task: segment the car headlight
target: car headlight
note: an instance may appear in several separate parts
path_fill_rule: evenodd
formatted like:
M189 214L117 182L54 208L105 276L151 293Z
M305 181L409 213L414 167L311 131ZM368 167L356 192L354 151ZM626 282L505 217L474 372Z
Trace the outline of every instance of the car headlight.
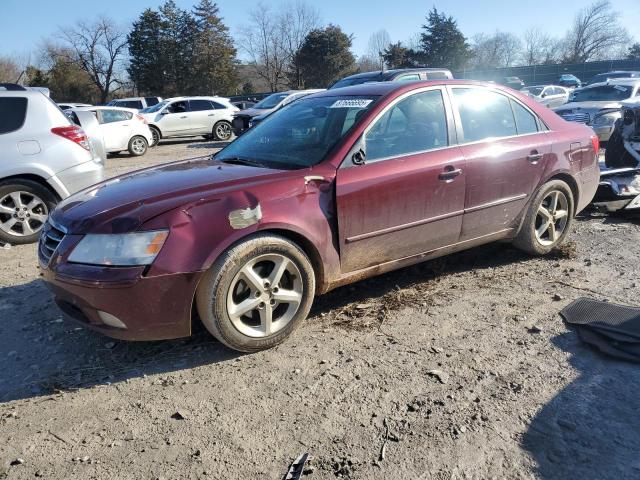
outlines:
M122 234L87 234L74 249L68 259L69 262L97 265L118 266L138 266L151 264L161 249L168 235L168 230L141 232Z
M621 116L621 112L611 112L596 116L593 122L593 126L612 126Z

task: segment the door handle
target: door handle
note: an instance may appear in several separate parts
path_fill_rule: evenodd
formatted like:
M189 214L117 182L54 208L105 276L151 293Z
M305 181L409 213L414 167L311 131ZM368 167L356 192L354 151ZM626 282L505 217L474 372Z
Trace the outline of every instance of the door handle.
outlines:
M215 116L215 114L211 113L213 114L208 114L209 117Z
M179 118L184 119L189 118L186 116L182 116Z
M331 181L323 176L317 175L310 175L304 177L305 185L307 185L312 182L316 181L321 182L327 182Z
M543 154L538 152L534 150L527 156L527 160L532 164L535 165L543 158Z
M445 181L451 181L457 177L458 176L462 174L462 169L451 167L453 166L447 166L449 167L445 167L445 171L439 174L439 179Z

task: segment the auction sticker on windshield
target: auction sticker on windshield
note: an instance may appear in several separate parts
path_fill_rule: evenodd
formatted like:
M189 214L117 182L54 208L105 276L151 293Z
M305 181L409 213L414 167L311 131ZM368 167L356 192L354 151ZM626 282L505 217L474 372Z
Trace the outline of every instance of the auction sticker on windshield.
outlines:
M331 105L330 108L366 108L373 101L370 99L353 99L345 100L347 99L338 100Z

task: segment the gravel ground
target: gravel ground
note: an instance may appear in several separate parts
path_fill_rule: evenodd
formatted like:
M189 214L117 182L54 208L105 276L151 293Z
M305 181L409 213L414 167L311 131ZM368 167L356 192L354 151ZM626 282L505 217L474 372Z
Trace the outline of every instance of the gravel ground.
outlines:
M580 296L638 305L640 274L635 262L640 255L640 219L587 214L577 220L571 241L555 256L532 259L504 244L489 245L345 287L317 299L308 321L284 344L272 350L244 356L224 348L199 327L191 339L137 344L111 340L62 318L38 276L35 247L23 246L0 251L0 463L0 478L102 479L159 478L280 479L296 456L308 451L313 457L304 478L403 479L640 479L640 372L636 366L606 358L584 346L559 318L558 311ZM213 151L219 145L208 142L172 142L153 149L141 160L123 156L109 160L109 174Z

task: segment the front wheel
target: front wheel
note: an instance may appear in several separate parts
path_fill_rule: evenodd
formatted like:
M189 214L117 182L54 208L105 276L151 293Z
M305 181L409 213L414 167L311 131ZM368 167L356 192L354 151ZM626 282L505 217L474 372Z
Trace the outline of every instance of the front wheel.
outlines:
M140 136L135 136L130 139L128 146L129 153L133 156L141 156L145 154L148 148L148 142L144 137Z
M569 233L573 222L575 211L573 192L567 184L560 180L553 180L544 185L533 198L525 217L519 233L513 243L516 247L532 255L544 255L550 252L564 241Z
M213 136L215 140L226 141L230 139L232 135L232 127L230 123L226 121L220 121L215 124L213 128Z
M55 206L56 200L53 194L43 186L35 182L28 180L17 179L0 183L0 242L12 244L26 244L36 242L49 214Z
M284 341L307 316L314 298L315 278L312 265L306 255L298 246L281 236L265 234L260 234L242 242L224 253L205 274L196 292L196 302L199 315L206 328L220 341L232 349L245 352L253 352L270 348Z
M149 146L153 147L157 146L162 136L160 132L157 128L153 127L149 127L152 134L152 144Z

